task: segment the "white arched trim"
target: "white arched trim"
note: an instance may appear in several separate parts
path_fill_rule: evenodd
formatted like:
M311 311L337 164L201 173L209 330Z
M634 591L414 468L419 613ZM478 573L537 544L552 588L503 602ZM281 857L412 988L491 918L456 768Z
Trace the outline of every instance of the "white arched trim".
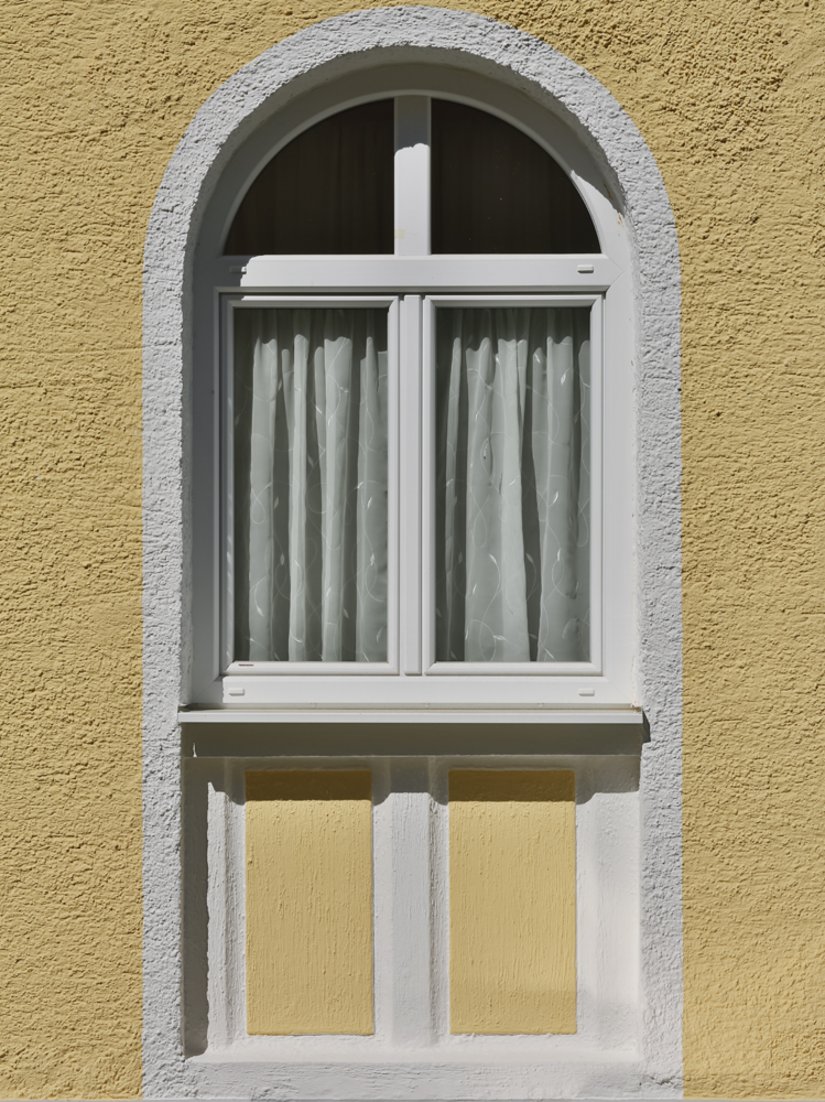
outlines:
M577 181L602 234L615 233L615 251L626 250L631 283L637 475L636 504L638 683L651 734L641 756L641 964L642 1010L638 1052L627 1054L626 1066L563 1059L535 1068L521 1080L480 1067L464 1082L422 1076L416 1087L422 1097L466 1097L475 1093L560 1096L586 1093L671 1095L681 1090L681 659L679 448L679 267L675 226L660 173L641 135L613 97L591 76L544 42L479 16L433 8L401 7L353 13L317 24L267 51L227 81L199 111L169 163L153 209L146 242L144 285L144 1078L146 1096L252 1094L273 1083L261 1062L257 1072L184 1057L182 989L187 962L182 927L180 748L179 704L187 699L191 665L190 464L195 244L210 230L209 210L216 195L266 130L283 124L296 97L313 95L325 85L392 65L440 66L497 84L504 99L523 98L530 112L549 112L570 136L567 150L554 143L554 152ZM363 1097L371 1073L365 1067L340 1079L342 1095ZM402 1070L374 1090L409 1092L411 1082ZM304 1068L293 1080L299 1093L314 1090ZM568 738L560 729L554 753Z

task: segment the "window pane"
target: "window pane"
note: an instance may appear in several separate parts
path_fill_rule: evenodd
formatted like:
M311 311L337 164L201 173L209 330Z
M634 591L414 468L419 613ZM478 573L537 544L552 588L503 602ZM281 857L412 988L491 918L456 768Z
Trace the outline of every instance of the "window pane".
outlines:
M504 662L589 660L589 308L534 307L438 308L436 327L437 456L436 461L436 656L439 661Z
M527 135L494 116L462 104L444 100L432 100L432 252L437 253L553 253L600 252L596 231L581 197L561 167Z
M237 308L234 313L233 475L234 507L233 555L234 653L238 660L375 662L387 659L387 311L378 309L294 308Z
M224 250L226 254L372 254L393 252L393 188L394 116L392 99L367 103L335 114L303 132L274 156L251 185L233 221Z

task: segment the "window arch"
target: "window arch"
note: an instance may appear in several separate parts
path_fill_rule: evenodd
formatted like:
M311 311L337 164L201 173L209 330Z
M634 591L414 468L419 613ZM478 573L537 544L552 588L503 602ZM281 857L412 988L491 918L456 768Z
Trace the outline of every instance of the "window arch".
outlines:
M459 100L427 97L429 104L419 103L419 127L430 135L431 179L429 209L422 212L432 226L429 252L436 254L497 253L599 253L598 236L582 199L565 171L540 145L510 123ZM251 183L233 217L224 247L225 254L393 254L394 155L405 136L394 134L396 99L372 100L331 114L303 129L276 152Z

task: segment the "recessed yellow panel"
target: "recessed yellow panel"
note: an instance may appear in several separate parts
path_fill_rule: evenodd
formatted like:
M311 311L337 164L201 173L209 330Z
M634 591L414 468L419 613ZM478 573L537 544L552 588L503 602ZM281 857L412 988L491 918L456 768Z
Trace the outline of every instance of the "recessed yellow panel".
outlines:
M450 997L452 1033L488 1034L571 1034L576 1029L575 778L571 771L525 771L469 770L449 773L450 904Z
M371 777L366 771L282 771L246 773L246 923L247 1027L249 1034L371 1034L374 1030L373 1001L372 856Z

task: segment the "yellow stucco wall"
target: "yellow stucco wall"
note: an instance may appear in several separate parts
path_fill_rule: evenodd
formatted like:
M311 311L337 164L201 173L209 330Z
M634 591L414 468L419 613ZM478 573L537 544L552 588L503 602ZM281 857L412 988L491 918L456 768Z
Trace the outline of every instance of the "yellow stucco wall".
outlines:
M676 212L684 268L685 862L685 1070L689 1094L807 1096L825 1094L825 879L822 875L824 755L822 720L823 547L822 268L825 253L822 54L825 21L815 0L479 0L472 8L541 36L599 77L634 118L658 160ZM0 160L2 381L2 587L4 812L0 821L0 1096L126 1096L139 1091L140 1039L140 293L142 244L153 196L174 146L200 104L226 77L273 42L313 21L365 3L171 0L6 0L0 13L0 102L5 152Z
M246 1025L249 1034L266 1035L312 1034L374 1034L372 774L367 770L255 771L246 773L245 899Z
M449 773L449 969L450 1031L455 1034L573 1034L577 1030L575 773L561 770L456 769Z

